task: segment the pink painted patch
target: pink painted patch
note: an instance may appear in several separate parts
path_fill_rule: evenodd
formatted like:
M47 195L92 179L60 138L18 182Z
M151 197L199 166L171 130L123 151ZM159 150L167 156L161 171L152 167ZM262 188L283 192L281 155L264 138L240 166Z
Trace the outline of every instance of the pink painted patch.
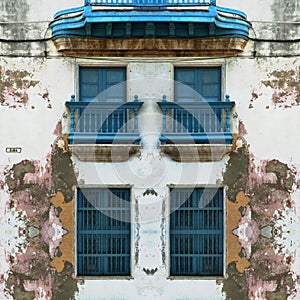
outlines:
M54 259L56 249L57 249L60 244L62 240L63 235L67 233L64 229L63 230L62 224L59 219L56 215L54 206L51 206L49 213L49 220L48 220L42 225L41 234L43 241L49 245L49 253L52 259L53 257Z
M244 248L247 259L249 259L251 255L251 246L257 242L259 238L260 232L258 225L252 218L252 216L250 206L247 206L244 215L240 221L239 226L234 232L239 238L239 241L242 247Z
M36 281L25 280L24 283L24 287L26 291L34 291L35 295L35 296L34 300L44 299L45 300L51 300L52 298L52 289L54 284L54 280L50 273L44 277Z
M254 277L253 275L250 275L248 282L249 287L248 298L250 300L259 300L257 299L263 300L267 299L266 297L266 293L275 291L277 287L276 281L264 281L263 279Z

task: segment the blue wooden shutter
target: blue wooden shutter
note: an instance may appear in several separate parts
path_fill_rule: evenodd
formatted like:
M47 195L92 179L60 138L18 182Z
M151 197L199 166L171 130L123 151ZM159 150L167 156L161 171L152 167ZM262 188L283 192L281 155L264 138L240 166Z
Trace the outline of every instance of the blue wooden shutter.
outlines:
M80 89L79 93L80 97L80 101L93 101L99 94L103 93L98 99L99 101L112 102L124 102L126 98L126 68L122 67L80 67L79 72ZM106 91L105 93L102 92Z
M130 190L125 188L111 189L83 188L85 189L78 189L77 196L77 274L80 276L121 276L130 275Z
M199 97L197 101L197 93L206 99L206 101L221 101L221 67L176 67L174 79L175 79L175 101L183 103L184 102L190 102L199 101ZM182 83L178 85L176 82ZM188 86L189 88L184 87Z
M79 71L80 87L80 101L85 101L89 102L93 101L106 102L113 102L120 103L120 105L126 101L126 68L122 67L80 67ZM80 128L90 129L86 132L99 131L106 133L117 133L127 121L126 109L107 110L99 109L93 111L89 110L79 113L84 116L80 120L81 123ZM103 120L101 124L99 124L99 120Z
M170 227L170 276L223 276L224 243L223 206L223 189L206 189L198 188L193 190L181 188L171 189L171 204Z

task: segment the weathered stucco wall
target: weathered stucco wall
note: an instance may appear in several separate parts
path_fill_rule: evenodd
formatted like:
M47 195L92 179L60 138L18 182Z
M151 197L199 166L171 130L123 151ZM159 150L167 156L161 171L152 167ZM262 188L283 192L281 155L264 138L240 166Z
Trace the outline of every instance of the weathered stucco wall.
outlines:
M0 222L2 231L0 237L0 299L11 299L208 299L298 299L300 295L300 228L299 175L300 170L299 133L300 94L299 78L300 74L299 43L282 41L299 39L299 1L236 1L220 0L217 4L243 10L253 25L252 38L265 41L250 40L242 56L229 58L178 58L84 59L62 57L58 55L51 41L23 41L49 38L51 34L48 25L54 13L61 9L82 5L82 1L62 1L49 4L49 1L22 1L21 6L6 0L0 3L0 32L3 39L20 41L16 42L0 40L0 118L1 122L0 157ZM66 140L69 118L64 104L78 88L77 64L128 65L128 95L131 100L135 93L146 100L160 98L164 94L172 98L174 64L190 66L218 64L223 66L223 89L236 103L233 115L234 141L232 151L217 163L177 163L158 153L143 152L126 163L83 163L70 153ZM131 184L135 206L133 266L133 280L81 280L74 278L74 188L78 184ZM206 185L225 185L226 192L226 278L214 280L168 280L166 202L169 184ZM157 196L147 193L149 182L156 188ZM21 153L6 153L6 147L17 147ZM144 123L154 116L144 110ZM149 166L155 168L147 174ZM143 205L150 202L152 206Z

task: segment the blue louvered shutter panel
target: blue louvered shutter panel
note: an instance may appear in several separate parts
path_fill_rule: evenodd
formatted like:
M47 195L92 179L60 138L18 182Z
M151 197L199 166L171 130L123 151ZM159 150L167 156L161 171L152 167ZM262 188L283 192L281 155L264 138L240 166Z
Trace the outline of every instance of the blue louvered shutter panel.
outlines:
M210 132L216 131L221 119L221 114L219 110L216 111L208 110L201 112L199 110L191 111L186 110L183 103L187 103L203 101L203 97L208 102L217 101L221 101L221 67L179 67L175 69L175 102L176 102L184 107L181 109L177 109L174 113L174 119L182 126L192 133L204 132L205 128Z
M79 72L80 89L79 94L80 101L93 101L97 96L96 100L106 102L124 102L126 99L126 68L122 67L80 67Z
M193 190L181 188L171 189L171 204L170 227L170 276L222 276L224 264L224 230L223 189L206 189L198 188Z
M121 108L122 103L126 102L126 68L122 67L80 67L79 71L80 87L79 97L81 101L89 102L93 101L106 102L120 103L120 108L115 110L109 109L106 111L100 109L93 111L80 112L84 117L80 119L81 124L81 128L89 128L89 131L95 130L107 133L116 133L126 124L127 120L126 110Z
M206 101L221 101L221 67L176 67L175 70L175 101L179 103L189 102L193 102L201 100L197 95L198 94L202 96ZM176 82L182 83L177 85Z
M125 188L111 189L84 188L77 191L77 274L80 276L123 276L130 275L130 245L131 241L130 228L130 190Z

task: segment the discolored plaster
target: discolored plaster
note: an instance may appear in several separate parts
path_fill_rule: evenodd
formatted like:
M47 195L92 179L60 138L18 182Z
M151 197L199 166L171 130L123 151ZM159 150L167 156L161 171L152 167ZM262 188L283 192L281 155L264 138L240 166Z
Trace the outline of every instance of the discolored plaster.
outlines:
M67 233L63 236L62 241L59 246L60 255L55 257L51 262L51 266L55 268L59 274L61 273L65 267L65 264L68 262L74 266L74 200L68 201L70 202L65 202L64 195L59 191L53 198L52 196L51 202L56 209L60 209L59 217L62 223L62 226Z
M57 137L48 156L46 165L41 166L39 161L24 160L5 169L5 181L9 194L8 213L12 210L24 214L22 228L19 224L18 239L22 242L15 251L7 254L10 262L10 269L5 289L6 293L16 299L74 299L74 294L78 290L77 281L74 277L74 211L73 186L76 180L72 164L61 135L60 130L56 130ZM61 172L60 168L65 168Z
M300 68L296 67L295 69L283 70L276 70L268 74L268 79L261 81L263 85L272 89L273 91L272 98L272 102L274 106L284 108L289 108L300 104Z
M275 159L261 161L260 165L256 165L254 158L244 137L245 130L240 130L240 135L235 139L234 152L230 153L224 174L224 182L227 187L227 212L226 235L227 254L226 265L226 277L223 283L223 291L228 299L286 299L295 292L295 282L291 267L292 258L284 251L285 247L283 233L285 224L279 221L288 211L292 210L294 205L291 199L296 184L294 168Z
M28 89L34 87L39 84L39 81L33 79L33 74L25 70L14 70L6 69L0 66L0 72L1 76L0 83L0 105L7 106L13 108L25 106L28 104L29 98L28 93Z
M237 271L240 273L243 273L245 269L249 267L250 264L248 260L240 254L242 250L241 244L239 243L239 239L237 235L233 234L234 230L239 227L239 222L241 219L242 215L240 211L242 209L249 203L250 199L245 195L243 191L240 191L237 195L235 203L232 202L227 199L226 204L227 209L226 226L226 238L227 236L226 245L227 246L226 253L227 253L226 260L226 265L233 263L235 263Z

